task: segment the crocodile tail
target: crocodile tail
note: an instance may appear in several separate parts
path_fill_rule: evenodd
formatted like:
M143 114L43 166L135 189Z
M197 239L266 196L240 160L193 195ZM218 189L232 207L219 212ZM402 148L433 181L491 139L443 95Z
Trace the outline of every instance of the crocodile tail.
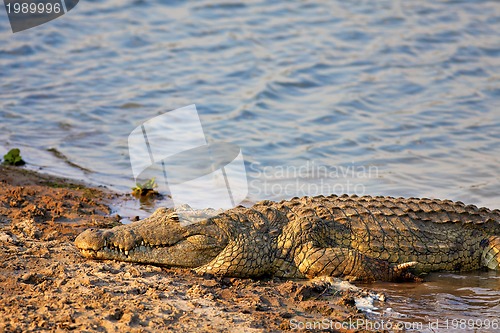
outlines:
M483 241L484 249L482 255L482 265L490 269L495 270L500 270L500 236L490 236L489 238Z

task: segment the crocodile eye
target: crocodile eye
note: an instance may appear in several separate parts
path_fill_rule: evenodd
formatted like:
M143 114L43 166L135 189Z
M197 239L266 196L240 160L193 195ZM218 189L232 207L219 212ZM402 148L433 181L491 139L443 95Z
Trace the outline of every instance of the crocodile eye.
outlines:
M178 222L180 221L179 216L177 213L178 212L174 212L170 214L169 213L168 219L171 220Z

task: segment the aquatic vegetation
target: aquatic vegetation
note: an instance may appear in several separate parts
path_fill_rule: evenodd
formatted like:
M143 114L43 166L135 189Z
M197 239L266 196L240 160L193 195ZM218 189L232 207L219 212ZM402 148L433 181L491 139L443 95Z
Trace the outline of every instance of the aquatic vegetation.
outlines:
M156 196L160 194L154 189L158 187L158 186L155 181L155 177L154 177L141 184L136 182L136 186L132 188L132 194L137 198L139 198L151 196Z
M16 148L12 148L8 153L3 156L4 162L3 160L3 164L9 165L20 166L25 164L25 162L22 158L20 154L20 149Z

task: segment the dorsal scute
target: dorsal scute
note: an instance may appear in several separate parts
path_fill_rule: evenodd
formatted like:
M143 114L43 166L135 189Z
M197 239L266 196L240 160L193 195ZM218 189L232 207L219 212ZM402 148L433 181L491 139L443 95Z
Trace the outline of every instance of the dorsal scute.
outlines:
M340 196L332 195L326 197L322 196L295 198L289 201L284 201L280 202L280 207L284 207L295 214L303 215L307 213L311 215L310 209L314 209L317 217L331 219L333 215L337 218L349 218L349 216L358 215L387 216L407 217L413 220L417 220L438 223L484 224L497 222L500 226L500 213L499 209L493 210L483 207L479 208L474 205L466 205L461 201L454 202L450 200L444 200L428 198L398 198L387 196L367 196L345 195Z

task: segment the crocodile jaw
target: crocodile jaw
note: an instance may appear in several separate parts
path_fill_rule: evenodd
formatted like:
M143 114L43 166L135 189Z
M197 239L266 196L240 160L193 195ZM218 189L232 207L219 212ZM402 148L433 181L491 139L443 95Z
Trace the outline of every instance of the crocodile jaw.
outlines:
M109 230L95 229L87 229L76 238L75 244L84 257L95 259L107 259L168 266L187 267L193 268L201 266L209 262L219 254L228 243L224 233L211 221L184 227L175 221L169 221L162 223L151 223L151 221L143 221L127 225L120 226Z

